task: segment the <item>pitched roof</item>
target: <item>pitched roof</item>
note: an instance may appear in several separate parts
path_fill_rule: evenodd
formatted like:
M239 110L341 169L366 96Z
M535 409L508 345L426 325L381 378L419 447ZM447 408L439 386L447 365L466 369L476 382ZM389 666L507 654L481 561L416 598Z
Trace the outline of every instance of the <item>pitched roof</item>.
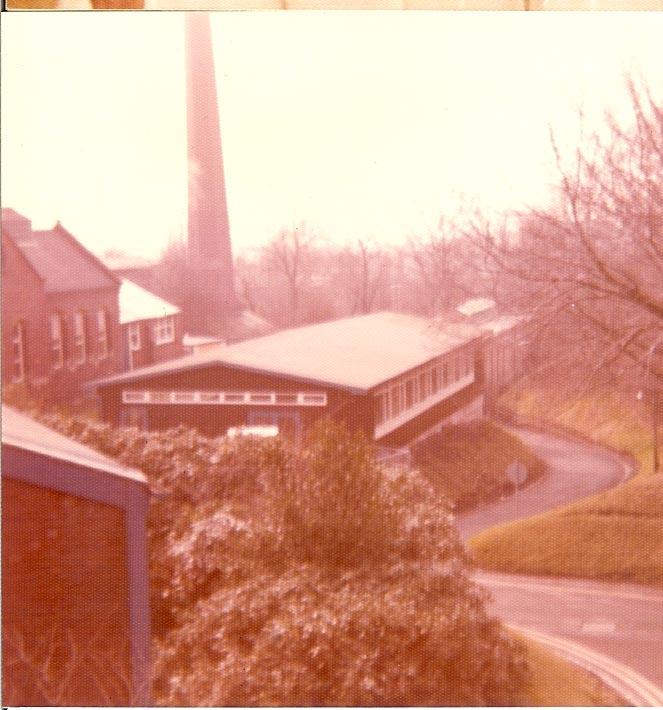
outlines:
M124 324L137 321L161 318L179 313L180 309L176 306L164 300L147 290L127 279L122 279L119 294L119 301L120 323Z
M44 281L45 292L74 291L101 288L115 285L120 281L97 258L77 241L61 224L57 223L52 230L35 231L19 236L11 233L15 243L35 271Z
M291 329L229 345L220 345L171 361L139 369L99 381L98 386L124 382L133 382L156 376L176 373L216 364L233 366L242 369L335 386L357 391L366 391L482 335L475 326L462 324L444 325L419 317L388 312L380 312Z
M2 405L2 445L10 445L50 457L131 479L143 483L147 482L144 476L140 471L122 465L92 449L69 438L19 412L11 407Z

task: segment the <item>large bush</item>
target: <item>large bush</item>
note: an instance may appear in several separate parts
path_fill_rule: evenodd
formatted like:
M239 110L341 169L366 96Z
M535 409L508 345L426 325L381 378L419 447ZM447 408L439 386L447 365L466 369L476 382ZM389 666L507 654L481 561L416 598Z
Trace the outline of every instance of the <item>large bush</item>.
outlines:
M414 472L386 471L376 465L370 444L330 423L318 427L300 450L279 441L208 439L182 427L165 433L146 433L53 414L41 418L60 431L144 471L154 491L150 516L151 589L155 637L154 700L163 705L505 705L521 703L527 671L522 648L505 634L500 624L486 614L484 593L468 578L465 555L446 504L425 479Z

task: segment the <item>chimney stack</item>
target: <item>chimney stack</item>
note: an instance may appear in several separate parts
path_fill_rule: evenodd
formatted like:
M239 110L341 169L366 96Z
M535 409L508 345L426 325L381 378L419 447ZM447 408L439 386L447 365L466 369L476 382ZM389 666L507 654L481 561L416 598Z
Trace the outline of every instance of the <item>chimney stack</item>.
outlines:
M209 14L201 12L188 12L186 16L186 58L188 165L189 176L188 197L188 254L189 266L194 275L196 293L204 292L204 297L196 300L191 326L200 332L214 330L209 335L224 335L218 330L239 312L240 306L235 294L231 246L222 153L214 63Z

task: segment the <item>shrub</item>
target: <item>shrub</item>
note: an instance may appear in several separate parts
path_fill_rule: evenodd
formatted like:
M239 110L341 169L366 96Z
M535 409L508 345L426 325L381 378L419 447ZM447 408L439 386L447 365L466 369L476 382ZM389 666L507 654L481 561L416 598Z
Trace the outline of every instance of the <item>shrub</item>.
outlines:
M300 451L281 441L207 439L186 428L149 433L61 415L41 415L43 421L68 435L145 472L154 491L149 520L151 595L155 641L154 698L158 704L204 705L508 705L521 703L528 671L521 645L506 636L499 623L486 613L484 593L468 578L465 554L447 505L428 481L414 471L385 471L375 463L371 446L362 438L328 422L317 427Z

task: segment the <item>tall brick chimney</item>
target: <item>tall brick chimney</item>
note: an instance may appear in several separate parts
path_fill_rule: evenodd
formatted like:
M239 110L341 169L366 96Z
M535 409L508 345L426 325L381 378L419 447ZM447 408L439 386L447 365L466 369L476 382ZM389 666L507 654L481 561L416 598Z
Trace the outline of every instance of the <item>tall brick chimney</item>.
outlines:
M205 295L192 303L190 328L199 332L223 336L223 324L231 320L241 309L234 287L233 267L225 184L213 53L209 15L202 12L188 12L186 16L186 67L189 183L188 192L188 252L189 266L194 275L195 292Z

